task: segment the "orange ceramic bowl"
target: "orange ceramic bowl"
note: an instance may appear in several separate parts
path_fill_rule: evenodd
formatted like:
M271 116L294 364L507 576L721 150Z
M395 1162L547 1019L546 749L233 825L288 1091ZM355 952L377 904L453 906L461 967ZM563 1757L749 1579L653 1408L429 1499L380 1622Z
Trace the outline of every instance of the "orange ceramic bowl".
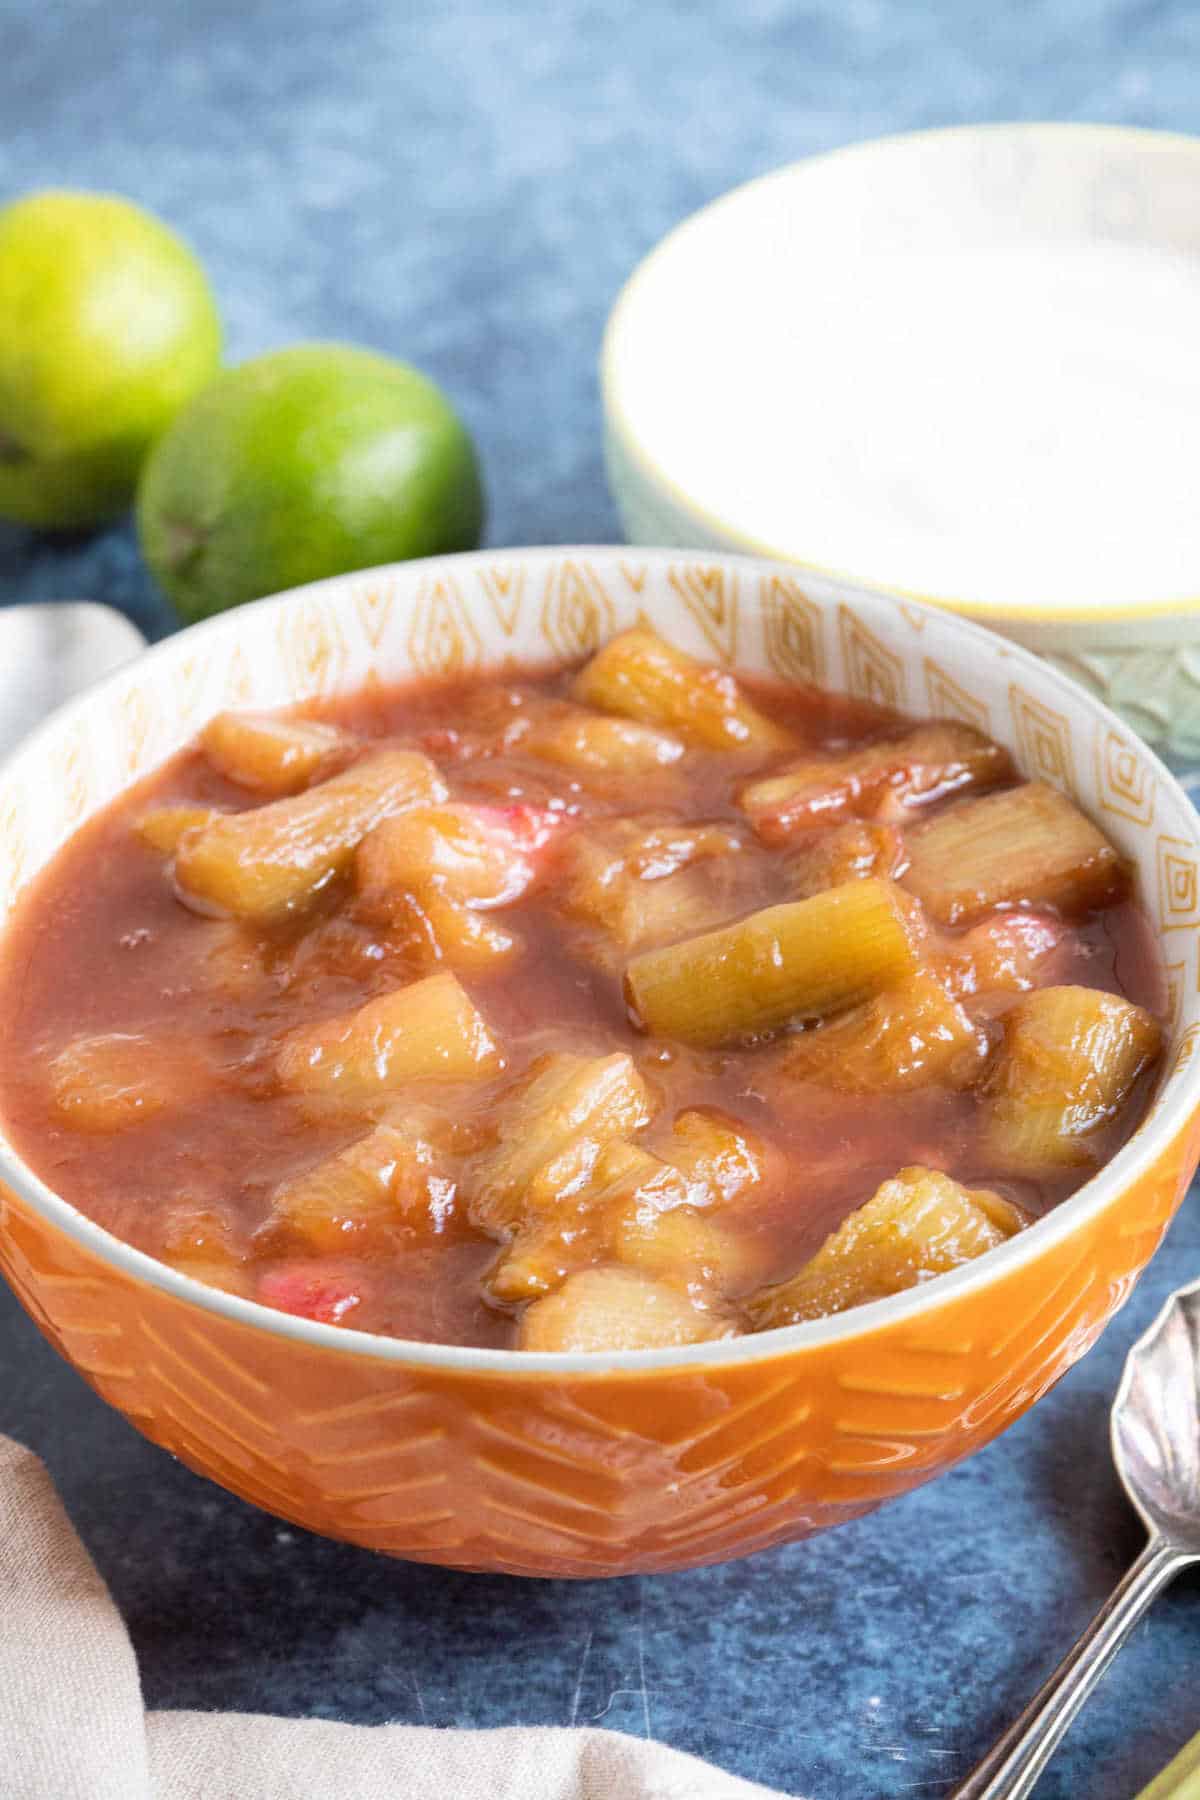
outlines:
M186 1464L286 1520L404 1558L525 1574L588 1577L688 1567L798 1538L863 1513L947 1468L1018 1418L1091 1345L1154 1251L1195 1167L1198 1150L1200 991L1200 822L1167 771L1103 705L1027 653L945 613L740 558L597 549L479 554L348 576L221 617L165 643L60 712L0 772L0 923L25 884L83 820L189 739L220 706L281 704L419 674L580 657L641 616L700 655L789 680L814 681L922 713L964 717L1008 744L1022 768L1070 790L1133 860L1169 973L1173 1035L1151 1114L1104 1171L1040 1223L977 1262L908 1293L832 1318L730 1342L612 1355L538 1355L407 1343L303 1321L199 1285L113 1238L50 1190L0 1138L0 1264L33 1318L103 1397Z

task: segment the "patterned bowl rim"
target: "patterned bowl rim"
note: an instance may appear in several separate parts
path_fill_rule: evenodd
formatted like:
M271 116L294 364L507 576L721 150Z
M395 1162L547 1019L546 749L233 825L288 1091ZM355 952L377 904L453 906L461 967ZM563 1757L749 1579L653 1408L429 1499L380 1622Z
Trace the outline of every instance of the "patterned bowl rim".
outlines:
M786 1356L858 1338L897 1322L907 1322L991 1284L1068 1239L1150 1171L1200 1107L1200 1055L1165 1072L1159 1094L1138 1131L1092 1179L1018 1236L933 1281L837 1315L745 1336L670 1349L553 1353L437 1344L389 1337L311 1321L208 1287L125 1243L57 1194L0 1138L0 1179L51 1225L122 1274L245 1327L340 1354L452 1373L517 1378L533 1375L600 1377L615 1374L692 1372ZM150 682L182 655L181 646L220 645L232 656L246 618L277 613L300 597L347 599L364 579L409 578L422 566L466 574L517 561L529 569L564 558L627 561L629 550L618 544L487 550L360 570L275 595L199 623L145 650L136 665ZM0 763L0 783L28 764L29 775L38 769L41 753L66 721L130 679L128 664L70 699ZM1005 641L1005 655L1037 685L1109 725L1119 724L1111 710L1034 653ZM1191 847L1200 853L1200 818L1168 769L1146 748L1148 765L1192 825ZM993 632L941 609L925 607L943 629L988 651L998 643ZM749 578L767 566L757 559L706 551L704 561ZM638 561L665 570L680 559L677 550L637 550Z
M920 590L826 564L743 531L697 499L654 458L628 420L620 394L621 384L616 372L617 339L636 304L641 283L686 235L725 209L735 207L746 194L795 181L835 160L867 159L921 141L957 142L968 148L972 140L1041 136L1048 143L1121 141L1152 154L1169 148L1196 156L1200 180L1200 136L1151 128L1062 121L1007 122L939 127L860 140L786 164L728 190L675 225L636 266L617 295L606 324L600 358L600 381L606 428L620 450L646 479L719 541L720 551L784 562L796 569L859 589L998 623L1041 621L1073 626L1102 621L1137 622L1200 615L1200 596L1143 602L1131 601L1068 608L1051 602L1011 604Z

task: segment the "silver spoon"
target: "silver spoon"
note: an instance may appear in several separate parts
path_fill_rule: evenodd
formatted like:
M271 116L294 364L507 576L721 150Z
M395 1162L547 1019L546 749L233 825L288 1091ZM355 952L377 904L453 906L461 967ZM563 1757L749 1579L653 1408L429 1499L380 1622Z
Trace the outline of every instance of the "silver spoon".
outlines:
M1151 1601L1184 1567L1200 1561L1200 1284L1200 1280L1173 1293L1151 1327L1129 1353L1111 1413L1111 1437L1114 1460L1125 1491L1149 1533L1145 1548L1060 1665L953 1796L951 1800L1025 1800L1086 1699Z
M136 626L112 608L98 603L65 601L15 604L0 608L0 756L16 745L30 730L72 695L135 656L146 644Z

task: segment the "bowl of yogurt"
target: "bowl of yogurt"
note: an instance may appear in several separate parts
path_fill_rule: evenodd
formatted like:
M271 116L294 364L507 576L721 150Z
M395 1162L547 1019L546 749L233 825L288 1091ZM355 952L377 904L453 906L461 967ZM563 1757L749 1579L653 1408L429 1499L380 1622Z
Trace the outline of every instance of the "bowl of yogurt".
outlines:
M629 542L749 550L796 563L798 581L817 590L825 578L932 602L969 615L1049 657L1111 704L1153 743L1187 757L1200 752L1200 139L1099 126L1027 124L945 129L862 143L776 171L732 192L682 223L635 270L610 315L602 362L607 471Z

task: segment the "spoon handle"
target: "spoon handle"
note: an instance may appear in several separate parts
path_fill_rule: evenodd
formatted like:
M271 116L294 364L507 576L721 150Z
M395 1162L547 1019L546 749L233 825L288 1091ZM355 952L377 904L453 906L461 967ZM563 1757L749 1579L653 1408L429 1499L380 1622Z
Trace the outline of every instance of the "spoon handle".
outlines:
M1112 1660L1126 1636L1164 1585L1193 1558L1154 1535L1072 1648L1015 1721L952 1796L952 1800L1025 1800L1087 1697Z

